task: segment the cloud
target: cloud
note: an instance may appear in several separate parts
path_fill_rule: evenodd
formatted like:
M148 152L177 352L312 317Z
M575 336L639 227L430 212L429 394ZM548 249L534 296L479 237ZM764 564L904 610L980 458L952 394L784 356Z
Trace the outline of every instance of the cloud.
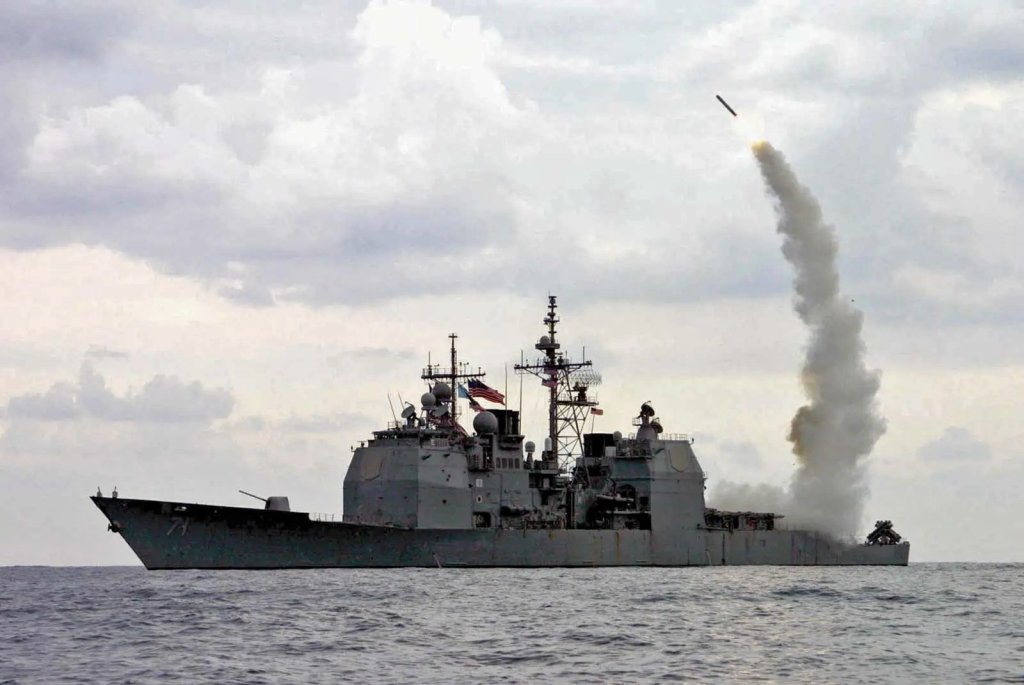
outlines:
M432 292L475 279L498 235L512 230L514 208L502 167L522 115L486 62L498 39L473 17L454 18L424 3L370 3L349 36L361 53L351 69L359 90L346 100L317 99L315 106L304 105L304 98L318 85L308 69L267 69L258 90L214 94L200 84L180 84L164 99L122 94L103 104L71 107L66 113L44 119L29 150L9 222L0 227L0 239L13 248L30 249L71 242L100 243L151 261L171 272L231 281L218 287L223 296L255 305L269 305L279 289L285 298L324 301L344 299L374 300L414 292ZM452 269L450 256L473 249L482 265L476 269ZM384 264L396 275L386 280L378 277Z
M361 347L349 350L342 356L335 357L336 360L342 361L348 356L354 357L360 359L384 361L389 359L394 360L405 360L414 359L417 355L413 350L405 348L400 349L396 349L381 347Z
M77 60L98 60L108 51L112 38L121 35L134 22L132 4L121 2L68 2L46 0L32 3L3 3L0 7L0 62L9 63L13 61L36 62L49 59L60 61Z
M299 415L294 413L285 418L279 419L253 415L238 418L225 425L224 429L244 433L281 433L332 434L339 436L371 428L375 423L374 419L364 414L349 413Z
M239 285L224 285L217 290L218 294L227 299L237 303L253 307L267 307L272 306L275 302L274 298L269 289L252 283L243 283Z
M980 440L967 429L954 426L947 428L940 437L921 446L917 452L917 457L925 461L940 462L986 461L992 458L992 450L989 445Z
M106 382L90 363L84 362L82 366L77 384L58 382L43 394L32 393L10 398L7 405L6 416L17 419L32 419L44 421L61 421L82 418L111 421L170 423L196 423L205 424L227 417L232 411L234 400L230 392L224 389L206 389L199 382L185 383L172 376L159 375L146 382L139 391L130 390L123 396L118 396L106 387Z
M28 394L11 398L8 402L5 416L12 418L21 418L58 421L78 418L82 413L77 400L78 390L74 385L62 382L54 384L48 391L42 394Z
M1011 79L1017 53L1005 39L1016 9L999 6L980 12L811 8L797 4L724 5L681 18L642 7L627 10L589 4L524 13L498 6L474 17L457 3L447 10L425 2L371 2L357 15L335 5L255 11L241 5L201 11L171 4L160 26L119 6L80 6L79 25L102 24L110 11L120 15L76 54L89 55L92 74L44 110L26 110L23 123L34 131L0 222L0 244L20 250L77 243L110 247L170 272L196 278L230 301L260 308L283 302L363 305L423 295L519 291L530 284L591 300L656 298L671 301L757 297L785 292L787 284L751 167L703 92L712 75L755 110L768 111L784 130L800 130L802 147L789 147L842 228L846 264L860 293L889 299L877 314L894 320L938 309L915 275L943 260L950 277L970 283L979 306L957 309L959 318L1004 316L1020 287L1010 274L995 292L978 283L979 259L953 260L949 240L917 241L936 224L934 212L896 182L921 106L934 91L974 83L1002 55L1000 78ZM61 24L60 8L42 5L17 25ZM990 163L1012 177L1021 157L1008 146L985 146L1006 156ZM22 84L43 57L30 50L10 81ZM946 36L970 65L950 60L931 35ZM978 130L1016 110L1008 100ZM643 42L622 40L623 24L648 38ZM59 28L38 38L38 45L59 45ZM236 37L210 46L212 34Z
M128 353L109 348L105 346L99 346L91 345L85 354L85 357L89 359L124 359L130 356Z
M84 2L49 1L29 3L0 3L0 100L5 104L0 110L0 128L4 133L4 143L0 148L0 188L16 179L25 162L25 152L45 111L65 101L78 99L101 70L111 47L131 29L138 15L133 5L115 0L111 2Z

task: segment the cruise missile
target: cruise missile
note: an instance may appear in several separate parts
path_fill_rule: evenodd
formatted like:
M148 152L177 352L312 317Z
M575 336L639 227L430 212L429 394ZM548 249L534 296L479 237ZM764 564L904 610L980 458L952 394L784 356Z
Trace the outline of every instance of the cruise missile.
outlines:
M739 116L732 108L721 96L716 94L716 99L735 117Z

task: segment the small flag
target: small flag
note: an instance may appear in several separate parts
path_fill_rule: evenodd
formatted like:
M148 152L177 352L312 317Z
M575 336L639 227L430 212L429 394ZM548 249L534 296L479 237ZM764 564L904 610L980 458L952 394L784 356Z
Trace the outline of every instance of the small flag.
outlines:
M471 397L465 387L461 383L458 386L458 398L468 399Z
M468 382L469 387L468 392L469 396L482 398L492 402L504 404L504 395L475 378L471 378Z
M602 415L604 414L604 410L600 408L596 407L591 407L591 409L590 413L594 415Z
M481 412L485 409L474 399L470 397L469 400L469 405L472 410L476 412Z
M542 381L542 385L549 388L557 388L558 384L557 379L547 379Z

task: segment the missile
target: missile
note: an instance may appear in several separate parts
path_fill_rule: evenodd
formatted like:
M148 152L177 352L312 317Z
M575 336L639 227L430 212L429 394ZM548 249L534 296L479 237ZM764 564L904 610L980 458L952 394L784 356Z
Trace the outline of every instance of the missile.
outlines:
M732 108L721 96L716 94L716 99L735 117L739 116Z

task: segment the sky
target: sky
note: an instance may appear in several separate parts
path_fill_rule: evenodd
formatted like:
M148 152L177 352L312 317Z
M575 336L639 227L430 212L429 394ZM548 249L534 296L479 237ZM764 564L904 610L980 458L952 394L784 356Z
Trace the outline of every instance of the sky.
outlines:
M753 136L771 140L814 194L838 236L841 288L863 313L867 365L882 372L878 405L887 429L867 461L869 494L862 529L885 517L912 543L911 561L1024 561L1024 245L1019 216L1024 197L1024 9L1019 3L610 2L528 0L404 2L30 2L0 3L0 519L0 564L102 565L139 563L87 497L117 485L121 496L251 505L237 490L289 496L295 510L341 513L341 485L352 447L392 418L388 402L419 397L427 355L444 357L450 332L459 334L460 355L519 403L519 378L504 371L540 337L547 295L559 295L562 341L575 356L585 350L603 377L596 430L626 430L641 401L652 402L668 432L692 434L714 500L716 483L786 486L796 463L786 436L802 397L799 373L808 336L792 309L792 274L782 256L774 209L749 149ZM535 379L521 393L527 439L543 440L542 389ZM734 120L713 98L718 92L741 114Z

